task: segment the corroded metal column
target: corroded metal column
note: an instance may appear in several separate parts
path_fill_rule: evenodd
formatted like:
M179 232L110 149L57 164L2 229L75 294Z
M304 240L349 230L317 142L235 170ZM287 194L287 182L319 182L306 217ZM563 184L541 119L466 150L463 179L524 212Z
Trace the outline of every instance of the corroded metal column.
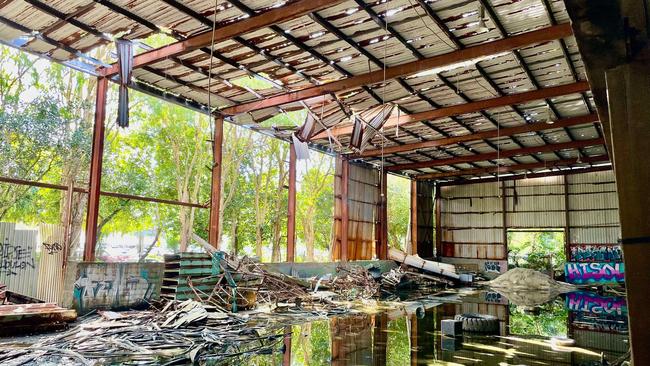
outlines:
M295 258L295 247L296 235L295 231L296 211L296 180L297 160L296 156L295 145L291 144L290 149L289 176L288 199L287 236L287 251L286 262L293 262Z
M102 167L104 144L106 104L108 85L108 79L100 77L97 81L96 108L95 113L93 133L89 185L86 225L86 234L83 259L86 261L94 261L97 238L97 228L99 212L101 181Z
M219 249L220 245L219 240L219 232L221 228L220 221L221 188L222 172L222 156L223 134L223 126L224 122L222 116L215 116L214 132L212 148L213 158L213 162L211 184L211 193L210 208L209 225L208 242L215 248Z

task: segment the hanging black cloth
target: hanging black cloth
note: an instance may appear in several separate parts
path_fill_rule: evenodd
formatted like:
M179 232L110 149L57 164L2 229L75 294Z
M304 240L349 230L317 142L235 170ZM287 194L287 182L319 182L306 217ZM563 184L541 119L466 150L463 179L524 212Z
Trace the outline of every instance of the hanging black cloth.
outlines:
M118 59L120 82L119 80L119 94L118 105L117 124L121 127L128 127L129 123L129 119L128 86L131 82L133 63L133 48L132 43L126 40L117 39L116 42L117 55Z

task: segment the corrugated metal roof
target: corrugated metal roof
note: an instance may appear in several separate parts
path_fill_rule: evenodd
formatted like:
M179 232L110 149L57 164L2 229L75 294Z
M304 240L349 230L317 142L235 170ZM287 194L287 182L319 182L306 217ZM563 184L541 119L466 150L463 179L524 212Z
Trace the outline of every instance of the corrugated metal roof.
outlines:
M459 47L468 47L570 21L563 1L549 1L550 15L542 2L535 0L481 0L489 6L483 19L487 29L479 28L481 1L423 0L399 0L357 1L347 0L315 13L251 32L214 45L214 58L210 61L210 46L135 69L134 76L138 81L205 106L208 102L207 88L211 90L213 104L220 108L249 102L373 71L455 51ZM215 10L214 1L130 0L76 0L72 1L0 0L0 40L7 44L63 62L73 61L91 74L102 62L79 58L75 51L86 53L106 44L116 35L138 42L155 33L163 33L180 40L209 30L213 18L219 26L244 21L249 15L292 4L278 0L221 1ZM247 126L253 126L284 111L308 108L327 128L349 124L349 111L357 113L386 102L397 103L403 115L567 84L586 79L584 68L574 37L570 37L528 46L472 62L466 62L436 73L422 73L337 93L338 102L327 95L235 116L230 121ZM403 126L386 128L372 139L367 149L403 145L484 131L530 124L547 118L550 104L558 119L590 114L595 110L590 91L523 103L512 107L501 107ZM390 154L377 158L366 158L370 163L392 165L480 153L599 137L602 133L591 123L581 126ZM603 147L508 159L511 163L604 153ZM235 86L230 83L246 75L273 81L277 86L257 91ZM311 141L317 146L346 154L355 153L348 146L349 136L340 136L341 147L328 138ZM492 161L404 171L411 174L495 165ZM272 131L279 138L288 138L291 131ZM435 17L448 29L440 28ZM210 70L214 80L207 82Z

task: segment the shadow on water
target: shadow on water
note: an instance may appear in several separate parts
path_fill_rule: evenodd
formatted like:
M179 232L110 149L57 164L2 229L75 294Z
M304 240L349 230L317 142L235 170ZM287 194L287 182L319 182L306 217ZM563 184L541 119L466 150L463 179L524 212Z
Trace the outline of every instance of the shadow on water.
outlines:
M580 291L566 294L540 306L531 307L512 304L502 295L495 292L479 292L464 296L452 303L429 304L424 311L387 311L376 314L358 314L317 321L286 327L283 345L279 345L277 353L233 359L226 365L338 365L581 365L606 365L626 354L628 347L627 310L624 297L606 296L590 292ZM463 337L453 338L440 335L441 321L465 313L489 314L497 317L499 322L499 334L487 335L464 333ZM573 339L576 343L570 346L557 344L556 337Z

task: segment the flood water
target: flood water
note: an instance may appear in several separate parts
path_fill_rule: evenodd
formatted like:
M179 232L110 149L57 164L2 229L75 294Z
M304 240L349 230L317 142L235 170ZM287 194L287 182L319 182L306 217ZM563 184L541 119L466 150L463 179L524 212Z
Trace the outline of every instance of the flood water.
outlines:
M445 365L605 365L604 361L611 362L626 354L628 345L627 311L625 298L580 291L562 295L549 303L539 306L522 306L510 303L505 297L495 292L482 292L460 297L451 302L440 304L424 301L419 305L413 303L405 310L389 310L374 314L357 314L316 321L287 327L284 343L279 352L267 355L257 355L232 360L227 364L250 365ZM500 324L498 335L465 334L457 339L440 335L441 321L464 313L490 314L497 317ZM567 337L576 341L572 346L562 346L553 341L553 337Z

